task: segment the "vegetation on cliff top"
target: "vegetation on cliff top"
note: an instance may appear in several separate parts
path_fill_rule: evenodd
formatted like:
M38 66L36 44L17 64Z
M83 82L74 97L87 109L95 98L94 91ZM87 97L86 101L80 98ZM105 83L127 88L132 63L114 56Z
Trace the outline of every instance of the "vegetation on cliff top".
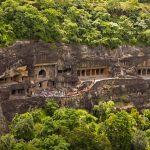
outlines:
M117 112L112 101L102 103L102 102L94 106L93 111L93 115L84 110L79 109L65 108L60 108L53 100L48 100L45 108L41 109L36 109L30 112L24 113L26 114L16 115L12 122L10 126L10 133L0 137L0 150L131 150L129 149L138 150L150 150L150 110L146 110L141 114L135 109L132 110L130 114L124 111Z
M141 45L150 45L150 0L85 0L0 0L0 46L7 46L12 43L17 39L31 39L42 40L48 42L56 42L56 41L68 43L79 43L88 45L93 46L100 44L106 47L115 48L119 45L126 44Z

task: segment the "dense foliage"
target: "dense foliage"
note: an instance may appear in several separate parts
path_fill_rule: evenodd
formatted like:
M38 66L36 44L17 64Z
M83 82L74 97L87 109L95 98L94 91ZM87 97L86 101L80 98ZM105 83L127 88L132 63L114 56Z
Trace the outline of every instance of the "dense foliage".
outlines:
M135 109L132 110L130 114L124 111L117 112L114 104L112 101L100 103L94 106L93 111L93 115L84 110L79 109L65 108L61 108L52 100L48 100L45 108L41 109L36 109L30 112L24 113L26 114L16 115L12 122L10 126L10 133L0 137L0 150L131 150L150 150L150 110L146 110L141 114Z
M77 43L88 44L86 45L94 46L100 44L106 47L115 48L119 45L126 44L146 45L150 45L150 0L84 0L0 0L0 46L6 46L13 43L17 39L31 39L42 40L48 42L54 42Z

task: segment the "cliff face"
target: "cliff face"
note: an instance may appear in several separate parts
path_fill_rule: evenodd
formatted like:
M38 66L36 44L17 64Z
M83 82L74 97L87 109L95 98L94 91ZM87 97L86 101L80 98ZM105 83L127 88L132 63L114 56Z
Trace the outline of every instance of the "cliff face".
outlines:
M106 101L113 100L116 104L117 109L124 109L129 111L133 108L137 108L140 112L144 109L150 109L150 80L136 79L108 79L110 80L104 79L106 80L98 81L96 82L89 91L87 91L79 95L68 97L49 97L56 100L60 106L64 107L79 108L87 109L88 111L92 111L93 106L97 104L98 104L99 101ZM11 120L17 112L18 113L23 113L34 108L42 107L46 104L45 103L46 98L38 97L29 97L31 98L21 99L19 98L10 100L6 100L2 102L1 103L2 110L0 113L2 113L5 117L7 121L11 121ZM4 116L3 118L1 114L1 118L4 119Z
M3 110L1 104L0 105L0 135L5 132L6 132L8 128L7 124L8 126L6 118L4 117L7 117L3 115Z
M150 58L150 47L139 47L124 45L116 49L111 50L100 46L93 48L83 45L72 44L54 43L50 44L39 41L17 41L15 44L7 48L0 49L0 79L14 74L14 70L15 70L19 67L26 66L28 71L28 76L32 78L35 74L34 72L34 68L36 64L40 65L49 64L57 64L57 68L58 74L54 80L58 80L63 77L65 82L75 82L77 77L77 68L81 69L87 67L95 65L102 66L108 66L109 79L102 80L96 81L89 91L84 92L79 95L75 96L65 97L56 98L61 106L91 109L94 104L97 104L100 99L102 99L106 101L110 100L114 100L118 104L118 108L120 108L120 102L127 109L132 107L136 107L139 109L150 108L150 82L147 78L146 80L137 77L138 66L142 66L144 62L147 62ZM36 107L40 107L44 106L44 102L45 98L36 97L17 97L12 99L7 96L11 93L10 92L5 83L1 89L0 87L0 121L3 120L3 114L9 122L16 113L21 113L25 112L30 109ZM71 75L67 75L66 70L69 68L73 69ZM65 70L65 74L58 73ZM19 84L18 86L23 87L24 85ZM49 68L49 72L53 69ZM81 90L78 89L80 94ZM88 89L88 87L82 90ZM0 85L1 88L1 82Z
M119 60L123 61L126 60L129 64L130 65L136 65L142 63L143 60L149 59L150 55L150 47L145 47L145 48L129 46L127 45L121 46L117 49L112 50L104 48L105 47L98 46L94 48L82 45L76 45L74 44L70 45L59 43L54 43L50 44L39 41L17 41L15 44L10 47L4 49L0 49L0 75L1 77L6 70L20 66L27 65L30 74L32 75L33 65L39 63L47 63L56 62L59 60L67 65L67 64L71 64L73 65L80 62L85 59L96 59L101 60L110 64L111 64Z

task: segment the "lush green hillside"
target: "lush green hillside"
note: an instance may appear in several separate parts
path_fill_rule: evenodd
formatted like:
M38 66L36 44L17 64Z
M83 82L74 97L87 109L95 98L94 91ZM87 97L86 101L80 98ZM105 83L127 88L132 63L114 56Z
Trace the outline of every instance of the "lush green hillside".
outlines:
M47 42L60 42L73 43L71 42L87 44L93 46L97 44L101 44L107 47L115 48L119 45L123 44L146 45L150 45L150 0L135 0L70 0L0 0L0 46L6 46L12 43L17 39L39 39L43 40Z
M93 108L94 115L89 114L87 111L79 109L63 108L58 108L57 104L50 99L44 109L37 109L27 113L20 115L16 115L12 122L10 126L10 133L2 136L0 139L0 150L131 150L150 150L150 110L145 110L141 115L137 110L133 109L130 114L124 111L117 112L112 101L101 103Z

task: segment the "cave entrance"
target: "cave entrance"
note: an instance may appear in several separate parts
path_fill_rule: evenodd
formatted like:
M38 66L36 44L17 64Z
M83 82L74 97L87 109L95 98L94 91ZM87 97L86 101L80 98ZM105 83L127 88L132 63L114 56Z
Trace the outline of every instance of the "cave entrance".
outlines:
M39 71L39 77L42 78L46 77L46 71L42 69L42 70Z
M150 69L147 70L147 75L150 75Z

